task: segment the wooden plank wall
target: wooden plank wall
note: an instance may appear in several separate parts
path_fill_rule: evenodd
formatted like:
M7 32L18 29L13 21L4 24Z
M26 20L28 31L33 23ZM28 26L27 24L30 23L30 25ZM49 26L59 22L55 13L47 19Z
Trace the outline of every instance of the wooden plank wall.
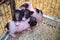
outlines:
M34 7L38 8L42 10L44 14L55 17L60 18L60 1L58 0L29 0L30 3L32 3L34 8L36 8ZM16 0L16 7L18 7L26 1L24 0Z

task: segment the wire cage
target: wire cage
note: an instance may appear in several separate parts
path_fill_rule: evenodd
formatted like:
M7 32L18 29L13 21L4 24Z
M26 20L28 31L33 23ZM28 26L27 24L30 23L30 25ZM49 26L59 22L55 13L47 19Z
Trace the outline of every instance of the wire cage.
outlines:
M54 21L53 20L57 20L58 21L57 19L53 18L52 17L57 17L57 18L60 18L60 10L59 10L60 8L59 4L60 4L59 0L5 0L5 1L4 0L0 0L0 38L2 38L3 34L8 31L6 29L4 29L4 27L8 21L8 20L11 20L12 19L12 17L14 15L13 13L14 13L14 10L17 8L22 4L27 1L31 2L34 8L36 7L37 8L41 9L43 11L43 14L45 14L49 16L46 16L47 18L43 18L43 21L39 27L36 28L36 30L35 30L36 32L32 33L32 35L30 35L31 36L31 38L29 38L29 40L31 39L32 40L36 39L37 40L38 39L38 40L41 40L42 39L42 40L54 40L57 39L60 40L59 31L60 30L60 23L59 23L60 22L60 19L59 19L59 22ZM18 40L18 39L14 39L10 37L8 38L9 40ZM26 39L27 36L25 35L23 38L19 38L19 39L23 39L24 40L24 37ZM50 18L53 19L53 20L47 19L47 18ZM34 34L34 33L38 33L38 34ZM39 36L41 39L39 39ZM39 32L37 32L37 31L39 31ZM40 35L39 33L41 33ZM52 17L49 17L52 16ZM32 36L35 35L35 36ZM36 30L38 30L36 31ZM40 32L40 31L42 31ZM56 37L56 36L58 36ZM34 37L34 39L33 38ZM39 34L39 35L38 35ZM25 36L26 36L26 37ZM41 37L40 36L41 36ZM36 38L35 38L36 37Z

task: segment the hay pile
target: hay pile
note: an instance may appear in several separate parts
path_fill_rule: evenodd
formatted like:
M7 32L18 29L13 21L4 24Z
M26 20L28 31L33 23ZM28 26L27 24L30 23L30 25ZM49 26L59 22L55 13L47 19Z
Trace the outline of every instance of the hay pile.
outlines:
M59 36L60 32L60 23L59 23L55 21L49 20L51 19L43 18L43 20L38 27L34 27L33 30L33 32L27 33L29 32L22 34L17 34L17 38L13 38L10 36L9 35L8 40L60 40L60 34Z

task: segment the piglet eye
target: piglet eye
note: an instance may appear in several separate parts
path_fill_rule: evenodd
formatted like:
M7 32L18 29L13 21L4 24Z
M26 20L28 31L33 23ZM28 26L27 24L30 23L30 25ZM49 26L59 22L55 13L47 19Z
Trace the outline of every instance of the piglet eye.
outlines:
M34 13L32 10L31 13Z
M34 12L32 11L30 12L31 16Z

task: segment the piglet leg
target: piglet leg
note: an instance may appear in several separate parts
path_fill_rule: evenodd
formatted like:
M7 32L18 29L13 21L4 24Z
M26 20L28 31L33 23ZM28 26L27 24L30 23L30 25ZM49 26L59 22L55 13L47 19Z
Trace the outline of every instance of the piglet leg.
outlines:
M31 30L30 26L29 28L27 28L28 31L32 31Z
M31 27L27 28L27 32L30 33L32 33L33 32L31 28L29 28Z
M10 32L9 34L14 38L17 36L15 34Z
M39 26L39 24L38 22L36 26Z
M21 33L25 34L26 33L30 33L32 31L31 28L28 28Z

